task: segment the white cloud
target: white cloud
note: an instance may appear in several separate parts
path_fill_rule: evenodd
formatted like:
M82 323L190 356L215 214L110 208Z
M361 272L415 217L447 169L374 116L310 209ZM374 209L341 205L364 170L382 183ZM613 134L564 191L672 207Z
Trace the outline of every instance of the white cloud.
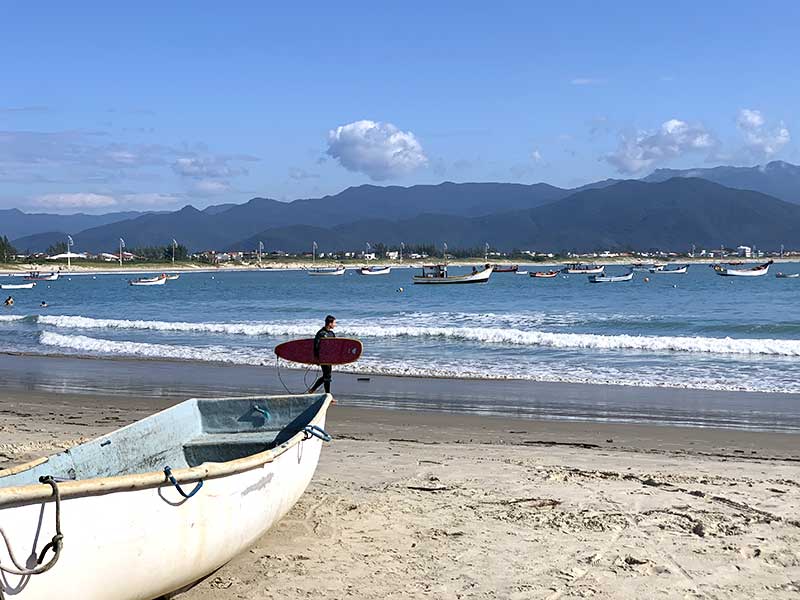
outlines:
M112 196L103 194L87 193L55 193L53 194L47 194L36 197L33 202L37 206L48 208L57 209L101 208L117 205L117 200Z
M200 179L191 187L190 192L196 195L205 196L211 196L225 193L231 191L231 186L229 182L215 179Z
M569 82L573 85L580 86L603 85L608 81L606 79L600 78L578 77L580 78L574 78Z
M408 174L428 163L428 159L415 135L409 131L402 131L393 124L368 120L362 120L340 126L329 132L327 154L338 161L347 170L367 174L372 180L380 181Z
M744 109L739 110L736 123L745 140L745 153L756 160L769 159L780 151L791 139L790 132L783 122L771 129L767 127L766 120L760 110Z
M197 178L225 178L245 174L247 174L247 170L243 168L230 166L228 157L220 156L213 157L211 156L191 156L189 157L180 157L173 162L172 167L173 171L182 176Z
M635 174L667 160L679 157L692 152L711 151L717 144L715 137L702 124L693 125L678 119L670 119L662 124L657 131L638 131L634 134L623 134L620 138L620 142L616 151L605 156L604 160L611 164L622 174Z

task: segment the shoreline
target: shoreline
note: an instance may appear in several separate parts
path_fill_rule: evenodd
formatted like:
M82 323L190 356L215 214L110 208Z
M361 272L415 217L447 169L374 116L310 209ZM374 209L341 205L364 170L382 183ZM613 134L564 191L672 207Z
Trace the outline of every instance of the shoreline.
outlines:
M50 264L28 263L0 265L0 276L9 276L25 274L31 271L51 272L60 268L62 276L76 275L141 274L166 272L179 273L279 272L300 271L313 266L324 267L336 266L342 264L349 270L356 270L364 266L389 266L393 269L420 269L422 264L441 262L436 256L426 259L399 262L390 260L360 261L347 260L343 261L318 260L314 265L308 261L296 260L271 262L264 265L221 264L217 266L198 263L180 263L173 266L169 263L140 264L121 267L98 263L86 264L73 264L68 271L63 263ZM682 258L678 260L666 259L645 260L637 258L609 258L597 259L583 258L553 260L538 262L490 259L488 263L505 266L514 265L531 268L543 268L551 266L563 266L576 262L581 262L607 266L626 266L635 262L700 265L727 264L727 262L703 258L697 259ZM786 257L737 259L745 265L760 264L771 259L775 264L792 263L800 263L799 257ZM475 258L448 260L447 264L452 267L467 267L485 265L487 260Z
M624 425L646 425L699 429L708 428L735 431L800 433L800 394L726 391L504 380L458 379L404 376L351 374L337 371L334 377L334 392L344 406L437 414L528 419L550 422L613 423ZM288 393L282 382L294 393L304 389L312 375L301 369L285 369L279 374L274 366L254 366L140 359L0 354L0 380L7 391L104 396L138 397L145 401L162 398L176 400L196 396L226 396Z

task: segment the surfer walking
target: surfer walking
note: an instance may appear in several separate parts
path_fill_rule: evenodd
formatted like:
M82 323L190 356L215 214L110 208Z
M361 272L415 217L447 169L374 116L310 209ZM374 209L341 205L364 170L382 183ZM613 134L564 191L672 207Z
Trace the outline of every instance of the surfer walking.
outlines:
M322 339L327 338L335 338L334 329L336 325L336 321L335 317L331 315L327 315L325 319L325 325L317 333L314 339L314 356L318 361L320 357L320 348ZM330 393L332 374L332 366L329 364L321 364L322 374L308 390L308 393L314 393L323 384L326 393Z

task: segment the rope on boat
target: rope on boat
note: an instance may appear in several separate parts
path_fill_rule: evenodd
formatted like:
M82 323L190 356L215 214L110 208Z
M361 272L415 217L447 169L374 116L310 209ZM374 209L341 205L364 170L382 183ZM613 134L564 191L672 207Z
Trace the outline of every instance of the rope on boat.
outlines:
M187 494L181 487L177 480L172 473L170 466L165 466L164 471L165 476L169 481L176 489L183 498L188 499L195 495L203 486L203 480L198 481L198 482L191 492Z
M55 526L56 532L50 542L44 546L37 559L37 566L30 568L21 565L14 554L5 531L0 527L0 532L14 567L0 565L0 571L15 575L28 576L44 573L52 568L58 562L63 545L63 535L61 531L61 501L60 492L54 477L50 476L44 476L39 479L40 483L47 484L51 486L55 503ZM48 550L52 550L53 556L49 562L42 564Z
M319 426L315 425L309 425L303 428L303 432L305 436L304 439L306 440L312 437L316 437L320 439L325 442L329 442L332 440L332 436Z
M271 415L267 409L261 407L256 404L253 404L252 409L257 412L264 416L267 422L271 420Z

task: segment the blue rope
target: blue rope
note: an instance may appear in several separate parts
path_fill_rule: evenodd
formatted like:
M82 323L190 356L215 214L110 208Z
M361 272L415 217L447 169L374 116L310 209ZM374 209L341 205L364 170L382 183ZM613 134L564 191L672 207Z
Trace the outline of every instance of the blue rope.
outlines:
M182 497L188 499L195 495L200 489L203 485L203 481L201 479L191 492L187 493L183 491L176 478L172 474L171 468L169 466L165 466L164 471L166 477L169 481L177 490Z
M320 439L325 442L329 442L332 440L332 436L323 429L318 426L314 425L311 425L304 427L303 431L305 435L305 439L310 439L310 437L316 437Z

